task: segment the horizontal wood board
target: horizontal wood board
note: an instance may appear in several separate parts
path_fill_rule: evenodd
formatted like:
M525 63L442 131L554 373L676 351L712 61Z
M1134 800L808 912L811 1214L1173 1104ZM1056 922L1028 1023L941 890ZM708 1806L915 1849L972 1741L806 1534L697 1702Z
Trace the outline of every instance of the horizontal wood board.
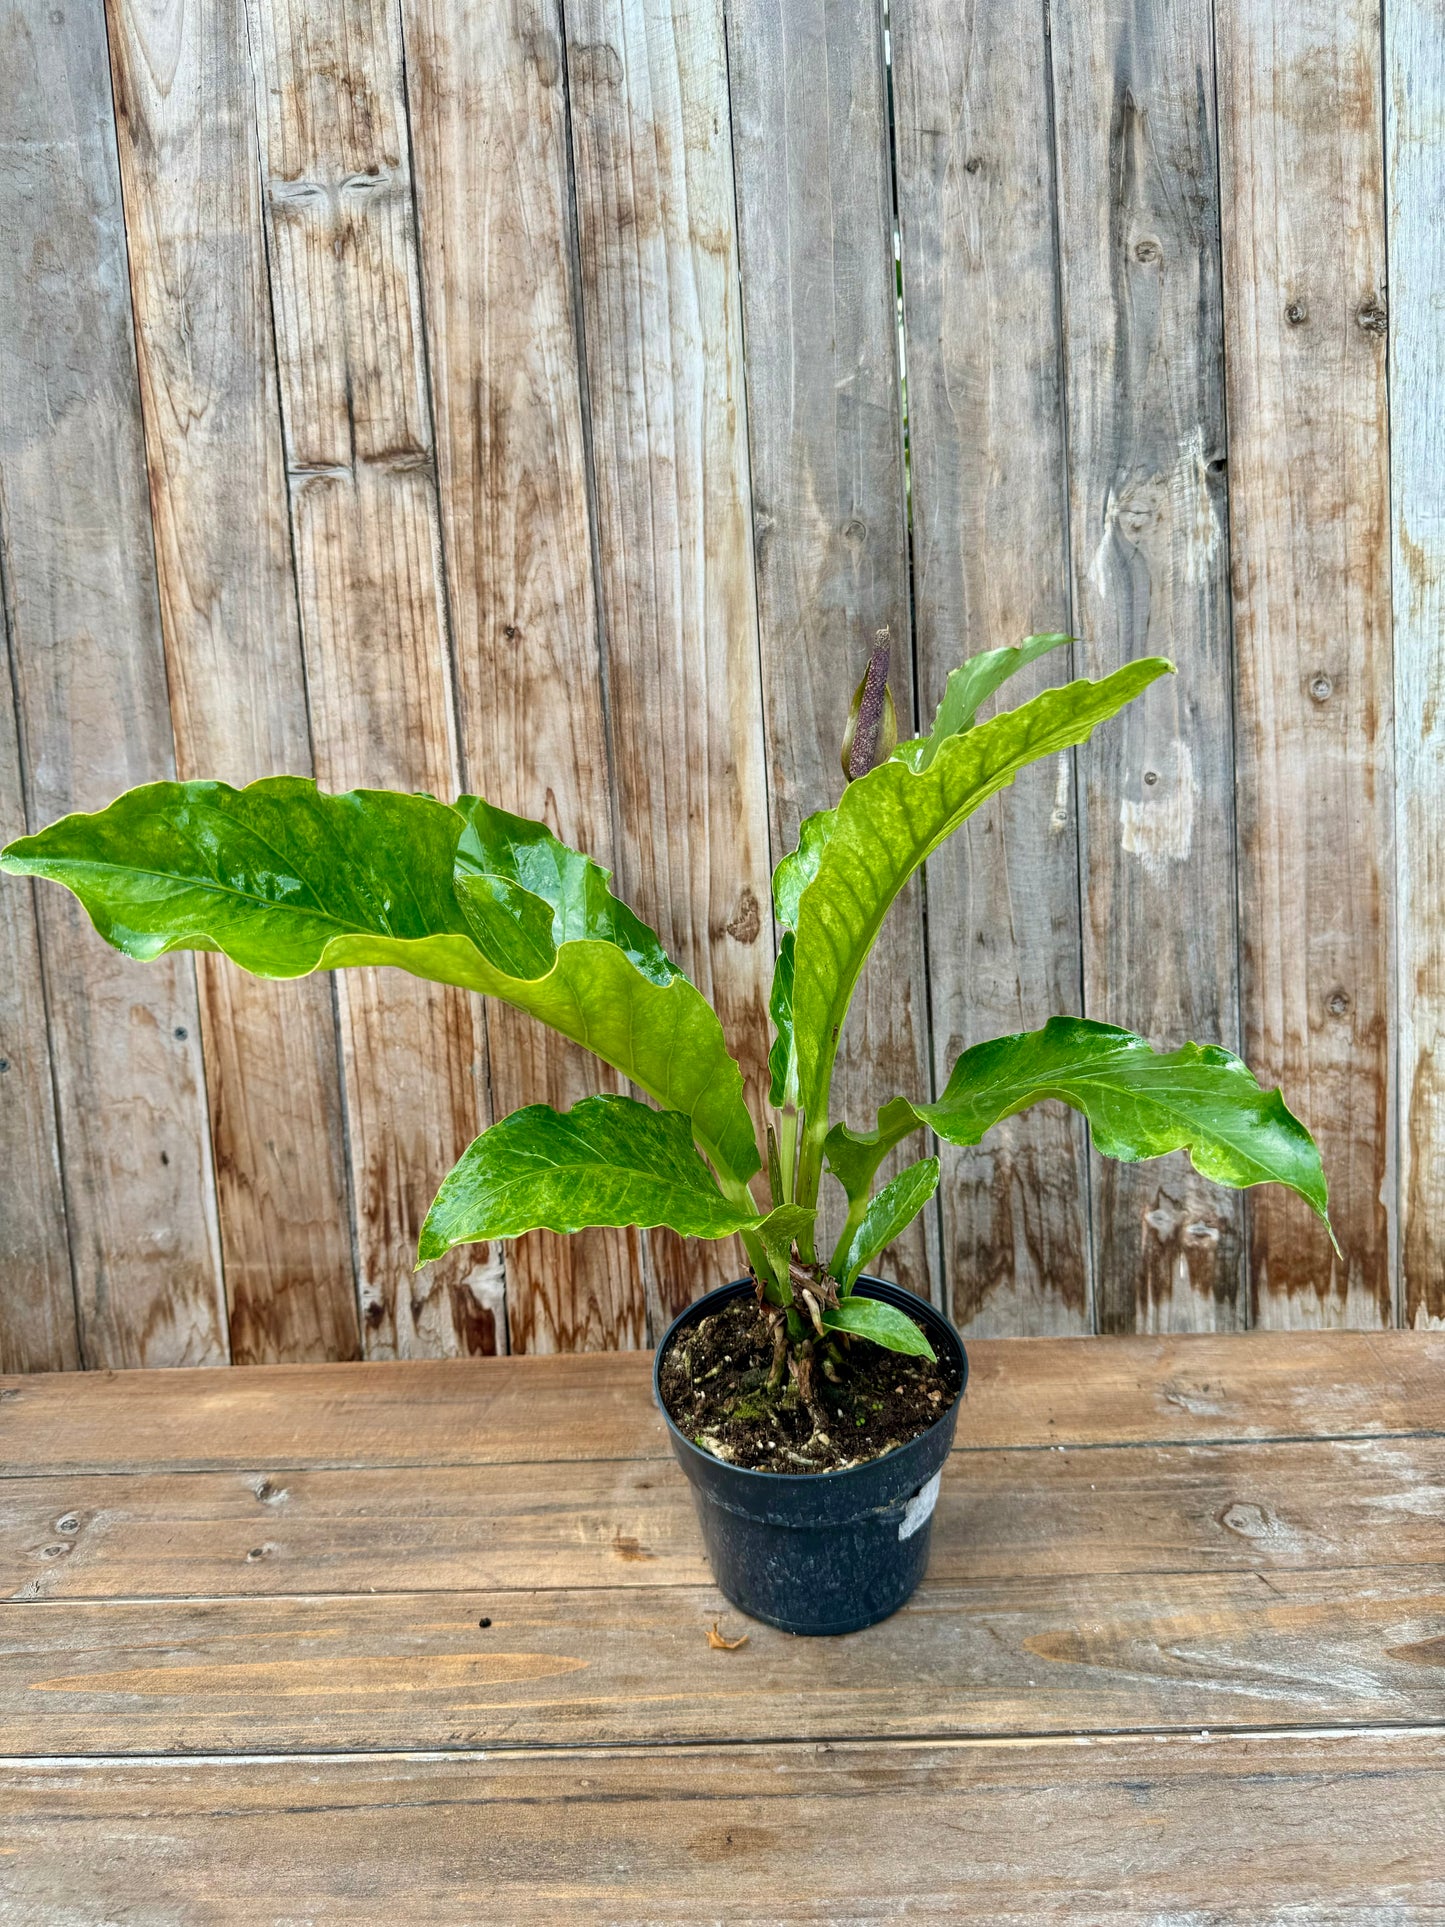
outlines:
M393 1362L357 1367L257 1367L233 1372L104 1373L87 1378L82 1399L63 1373L0 1379L0 1476L27 1477L59 1471L265 1470L287 1467L519 1464L670 1457L666 1433L651 1396L651 1357L624 1353L540 1359ZM1445 1334L1257 1334L1242 1341L1209 1335L1110 1340L975 1341L955 1449L1012 1449L1445 1434Z
M1407 1731L1266 1738L1225 1735L894 1746L860 1745L343 1759L315 1755L245 1762L0 1763L0 1920L59 1919L82 1882L96 1908L112 1918L144 1892L142 1919L210 1923L268 1919L332 1923L392 1917L457 1924L592 1921L869 1924L889 1920L1106 1923L1190 1920L1251 1923L1306 1918L1316 1927L1404 1927L1439 1919L1445 1832L1438 1796L1445 1744L1437 1733Z
M773 940L767 876L804 814L837 800L840 719L876 628L890 627L904 728L926 721L955 660L1036 627L1074 628L1074 667L1093 674L1149 649L1171 654L1179 674L1080 756L1030 772L907 892L846 1031L840 1094L855 1125L896 1088L925 1095L965 1045L1066 1009L1243 1049L1322 1137L1344 1260L1283 1192L1231 1198L1182 1165L1100 1166L1075 1119L1040 1110L947 1162L941 1200L892 1257L895 1271L982 1334L1421 1324L1444 1318L1436 1208L1445 1144L1435 1065L1443 949L1437 855L1442 491L1434 388L1442 252L1433 242L1443 81L1426 8L1367 0L1093 0L1066 9L908 0L767 8L746 0L505 0L483 34L462 0L203 9L115 0L89 15L13 0L0 127L0 193L14 214L0 307L0 552L15 745L0 744L0 818L8 832L154 777L313 769L323 782L473 787L591 847L719 1006L759 1106ZM5 883L4 1132L17 1182L0 1238L0 1364L46 1369L633 1348L737 1259L653 1234L477 1251L411 1276L413 1233L448 1162L487 1118L538 1098L565 1103L612 1081L512 1016L381 973L290 987L245 983L223 962L122 965L57 895Z

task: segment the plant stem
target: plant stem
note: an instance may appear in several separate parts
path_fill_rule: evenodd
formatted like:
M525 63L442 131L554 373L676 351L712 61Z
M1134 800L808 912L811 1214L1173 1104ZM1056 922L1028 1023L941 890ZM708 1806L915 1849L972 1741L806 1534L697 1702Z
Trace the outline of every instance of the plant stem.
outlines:
M774 1352L765 1388L771 1393L778 1390L785 1378L788 1352L788 1335L786 1321L781 1313L774 1313L771 1318Z
M796 1202L806 1206L815 1206L820 1182L823 1156L823 1144L827 1134L827 1120L825 1114L817 1124L811 1116L805 1117L796 1188Z
M787 1106L779 1114L778 1142L783 1194L783 1202L794 1202L797 1171L798 1139L798 1115L795 1108Z
M869 1200L866 1191L851 1201L846 1219L828 1266L829 1273L839 1282L840 1288L844 1293L852 1287L844 1287L841 1268L854 1234L862 1222L867 1210Z

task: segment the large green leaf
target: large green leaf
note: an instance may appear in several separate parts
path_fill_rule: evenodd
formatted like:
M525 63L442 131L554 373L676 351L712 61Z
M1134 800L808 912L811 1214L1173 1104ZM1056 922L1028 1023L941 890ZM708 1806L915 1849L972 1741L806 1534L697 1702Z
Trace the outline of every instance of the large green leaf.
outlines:
M1173 666L1160 658L1132 662L1099 682L1085 680L1044 692L1027 703L941 742L927 767L914 772L904 761L890 759L847 787L837 808L805 822L799 851L778 867L779 917L796 928L793 1011L800 1098L812 1134L820 1136L826 1124L829 1085L838 1039L857 980L894 897L926 858L988 798L1003 788L1029 763L1086 741L1094 730Z
M667 1226L685 1236L714 1240L759 1224L759 1215L726 1198L694 1146L688 1120L678 1112L658 1111L624 1096L589 1097L564 1114L542 1104L522 1108L494 1124L470 1145L442 1185L422 1227L418 1261L432 1261L459 1244L517 1235L539 1227L566 1233L593 1226Z
M908 1226L934 1195L939 1181L939 1162L932 1157L911 1165L895 1178L874 1197L831 1268L846 1296L861 1272Z
M943 742L973 728L980 705L1019 670L1074 639L1065 634L1028 636L1017 644L973 656L951 672L930 735L898 743L891 756L917 773L932 763ZM774 875L774 895L779 921L786 927L796 926L801 892L814 877L835 823L836 811L823 810L802 821L797 848L781 860Z
M159 783L131 791L97 815L72 815L0 853L5 869L55 879L75 891L102 935L131 956L147 960L176 949L218 950L254 974L281 979L348 965L388 965L505 1000L583 1044L672 1110L688 1116L696 1140L733 1186L753 1175L760 1163L738 1067L727 1051L718 1020L696 989L667 965L651 933L598 899L596 880L563 864L553 883L544 873L560 859L525 836L520 818L480 821L475 803L459 811L428 797L377 791L324 795L307 779L277 776L238 790L221 783ZM462 897L453 885L460 840L470 829L478 846L461 859Z
M1264 1092L1244 1062L1220 1047L1190 1043L1170 1053L1158 1053L1133 1033L1087 1020L1055 1016L1041 1030L1002 1037L973 1047L960 1056L938 1102L910 1106L897 1099L889 1109L895 1126L906 1110L950 1143L973 1146L993 1124L1046 1098L1058 1098L1088 1118L1095 1147L1106 1156L1132 1162L1183 1149L1202 1176L1237 1189L1273 1180L1299 1193L1328 1226L1327 1188L1317 1148L1305 1127L1288 1111L1279 1090Z
M892 754L916 771L928 767L945 739L972 729L979 707L1007 680L1034 661L1073 640L1069 635L1051 633L1026 637L1018 644L974 655L950 673L930 735L899 744Z

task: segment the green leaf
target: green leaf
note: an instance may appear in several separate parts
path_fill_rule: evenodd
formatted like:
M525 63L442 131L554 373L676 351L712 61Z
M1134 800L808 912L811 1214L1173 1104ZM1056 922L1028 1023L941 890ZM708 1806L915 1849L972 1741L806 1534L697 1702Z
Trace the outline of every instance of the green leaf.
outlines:
M656 1111L628 1097L605 1095L588 1098L563 1114L541 1103L512 1112L473 1141L442 1185L422 1227L418 1258L424 1264L460 1244L518 1235L538 1227L565 1233L596 1226L667 1226L688 1237L720 1238L757 1223L757 1217L726 1198L694 1147L688 1120L677 1112Z
M785 928L796 927L799 902L803 891L815 876L824 850L833 830L836 811L824 810L804 819L800 827L798 847L781 860L774 874L773 884L775 905L779 921Z
M792 1203L784 1203L776 1206L765 1216L756 1222L756 1233L768 1254L785 1270L792 1246L810 1231L816 1217L816 1209Z
M787 929L783 935L775 965L769 1005L775 1036L768 1055L771 1080L769 1102L775 1108L796 1103L796 1067L792 1013L793 987L794 933Z
M663 986L682 974L666 955L656 934L609 890L610 873L587 856L562 844L543 823L514 816L474 796L461 796L455 807L465 820L455 853L454 884L465 913L479 898L477 924L490 928L489 900L519 906L513 914L543 930L550 950L572 941L607 941L623 951L643 975ZM552 962L545 954L537 970L512 973L539 976ZM473 927L480 947L487 949L479 929ZM533 905L546 915L543 923Z
M940 744L929 767L916 772L899 760L889 760L848 786L836 810L804 823L801 849L779 867L780 876L792 862L778 905L784 921L784 899L796 905L793 1009L800 1103L814 1131L826 1123L833 1060L854 987L891 903L923 861L985 801L1007 785L1029 763L1085 741L1098 727L1172 666L1154 657L1131 663L1099 682L1083 680L1056 688Z
M825 1309L822 1315L824 1327L868 1339L889 1350L934 1360L936 1355L928 1339L921 1329L906 1313L881 1301L855 1295L842 1300L838 1307Z
M1245 1064L1226 1049L1190 1043L1170 1053L1157 1053L1142 1039L1124 1030L1083 1019L1054 1017L1039 1031L1006 1036L975 1046L961 1055L938 1102L910 1107L916 1118L953 1144L975 1145L993 1124L1046 1098L1058 1098L1088 1118L1095 1147L1106 1156L1132 1162L1183 1149L1202 1176L1235 1189L1276 1181L1300 1194L1328 1227L1327 1188L1317 1148L1305 1126L1288 1111L1279 1090L1264 1092Z
M1034 661L1074 639L1064 634L1042 634L1025 637L1019 644L974 655L949 674L943 698L929 736L902 743L894 750L894 756L916 771L930 766L944 740L972 729L979 707L1008 679Z
M823 1144L827 1164L842 1186L851 1205L867 1194L879 1168L895 1145L921 1126L921 1119L912 1105L901 1097L888 1100L878 1112L878 1128L868 1133L853 1133L845 1123L836 1124L828 1133Z
M833 1272L846 1296L865 1267L907 1227L935 1194L939 1178L939 1164L937 1158L929 1158L909 1166L873 1198Z
M570 866L519 818L480 817L473 801L459 811L426 797L374 790L325 795L308 779L277 776L238 790L222 783L159 783L131 791L97 815L72 815L0 852L4 869L55 879L75 891L102 935L130 956L148 960L177 949L218 951L261 977L285 978L347 966L384 965L500 998L579 1042L691 1122L693 1135L727 1180L740 1185L761 1164L738 1067L727 1051L718 1019L695 988L667 964L649 931L604 894L583 857ZM458 846L469 827L476 839L461 859ZM460 860L462 897L452 880Z

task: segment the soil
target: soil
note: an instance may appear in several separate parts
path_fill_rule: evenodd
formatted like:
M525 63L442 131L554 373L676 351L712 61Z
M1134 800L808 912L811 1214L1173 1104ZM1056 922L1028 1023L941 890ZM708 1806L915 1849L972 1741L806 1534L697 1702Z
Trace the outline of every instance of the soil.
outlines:
M911 1441L945 1413L959 1390L958 1376L946 1356L935 1361L889 1351L865 1339L840 1337L819 1354L813 1376L817 1400L827 1418L826 1434L819 1430L791 1375L775 1394L766 1387L774 1348L768 1324L753 1299L741 1299L693 1325L669 1348L661 1366L660 1387L667 1411L684 1434L713 1455L742 1467L788 1473L833 1471L877 1458ZM837 1376L834 1382L821 1367L825 1355Z

